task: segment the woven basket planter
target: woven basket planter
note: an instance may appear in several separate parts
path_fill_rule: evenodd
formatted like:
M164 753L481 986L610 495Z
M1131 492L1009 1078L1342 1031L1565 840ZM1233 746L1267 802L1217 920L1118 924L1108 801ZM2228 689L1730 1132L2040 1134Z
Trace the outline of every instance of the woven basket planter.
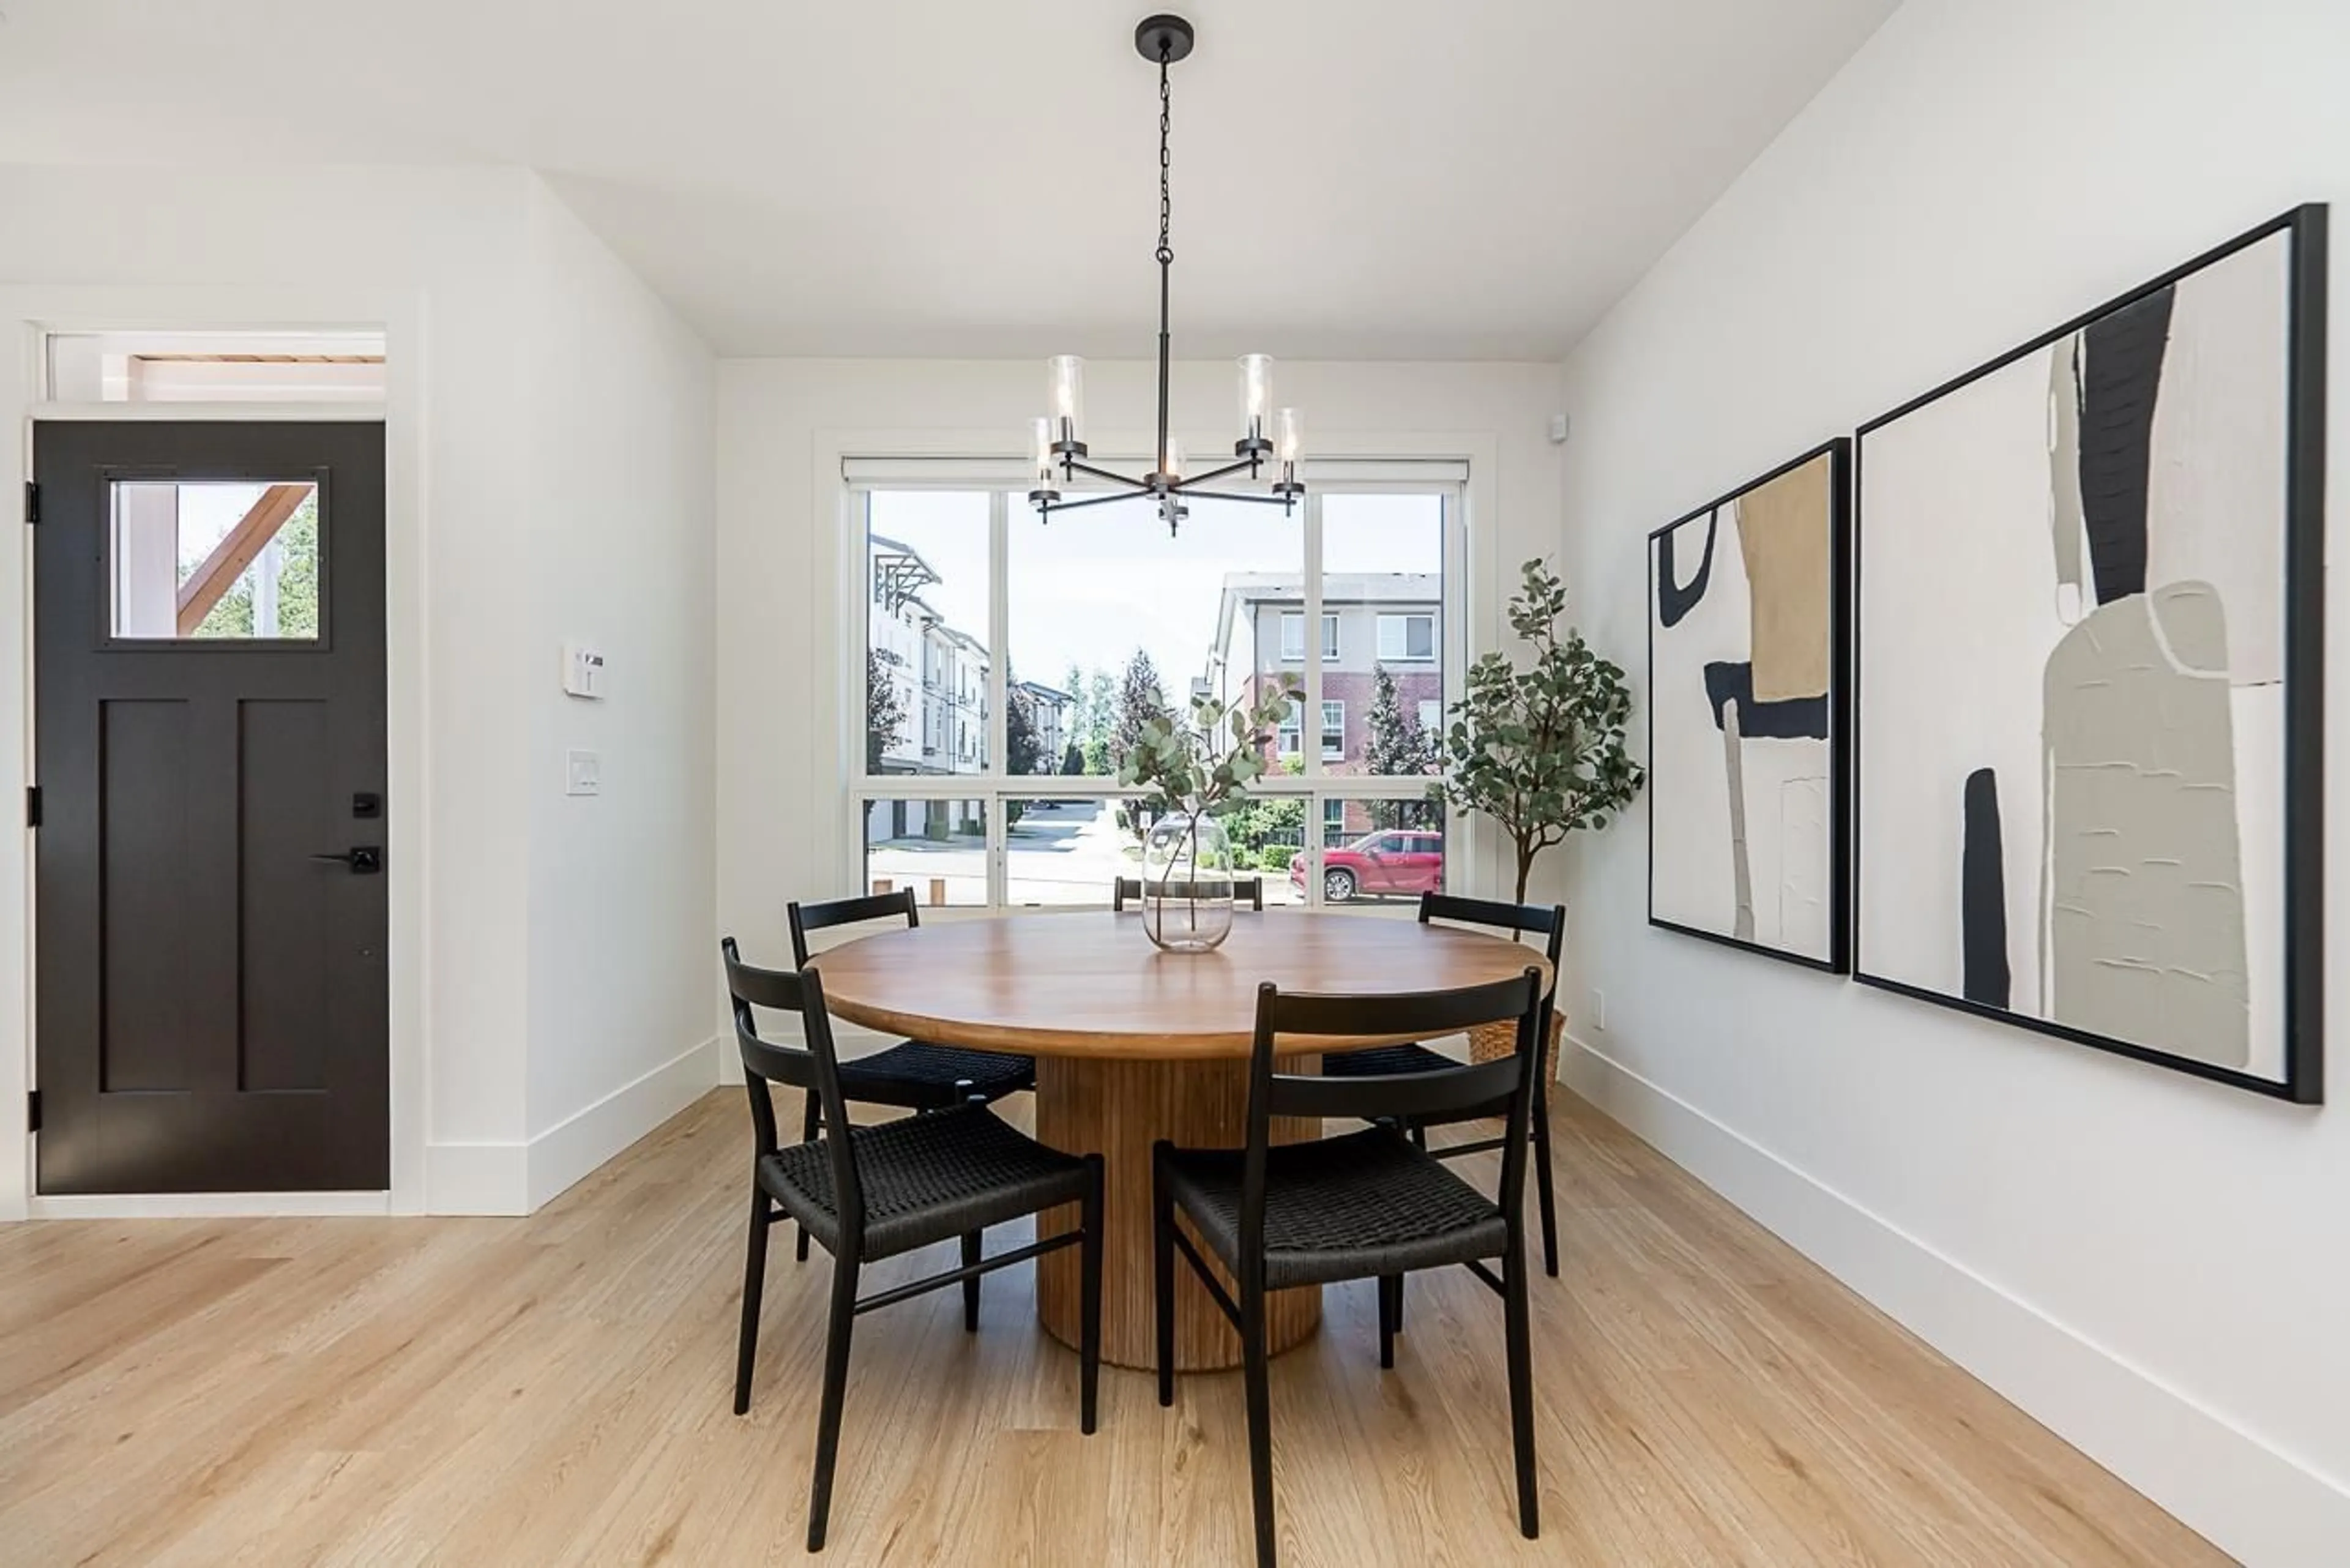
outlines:
M1470 1059L1473 1062L1487 1062L1506 1057L1515 1049L1517 1024L1513 1022L1501 1022L1474 1027L1466 1032L1470 1044ZM1556 1082L1558 1059L1564 1029L1564 1015L1554 1009L1543 1069L1547 1081Z

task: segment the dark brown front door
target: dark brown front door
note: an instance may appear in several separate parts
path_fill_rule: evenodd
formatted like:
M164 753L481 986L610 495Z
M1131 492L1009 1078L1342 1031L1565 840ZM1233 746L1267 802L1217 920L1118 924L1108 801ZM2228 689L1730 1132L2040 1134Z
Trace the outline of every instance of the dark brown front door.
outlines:
M387 926L386 784L383 427L379 423L43 422L36 431L36 942L38 1189L44 1193L378 1189L389 1187Z

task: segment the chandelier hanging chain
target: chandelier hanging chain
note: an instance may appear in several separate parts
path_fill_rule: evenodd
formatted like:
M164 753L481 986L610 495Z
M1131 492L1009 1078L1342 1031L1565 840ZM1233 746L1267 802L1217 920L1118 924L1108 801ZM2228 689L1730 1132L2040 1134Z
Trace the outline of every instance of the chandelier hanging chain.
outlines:
M1303 422L1297 409L1271 407L1271 358L1258 353L1242 357L1242 428L1232 462L1187 472L1177 443L1171 437L1171 268L1175 256L1171 238L1171 66L1193 53L1195 29L1180 16L1159 15L1146 18L1136 29L1137 50L1159 69L1159 227L1153 256L1160 270L1156 445L1146 474L1122 473L1089 463L1082 423L1083 359L1061 355L1049 361L1048 413L1031 421L1035 481L1028 497L1043 519L1066 511L1149 497L1172 533L1186 515L1189 498L1275 504L1291 513L1306 489L1299 477ZM1270 494L1214 490L1207 486L1232 475L1256 482L1268 461L1276 464ZM1065 501L1061 486L1081 475L1121 487L1119 493Z
M1161 110L1159 124L1160 226L1156 259L1163 268L1170 266L1174 257L1170 244L1171 217L1170 171L1171 98L1167 51L1162 44L1159 64L1159 93Z

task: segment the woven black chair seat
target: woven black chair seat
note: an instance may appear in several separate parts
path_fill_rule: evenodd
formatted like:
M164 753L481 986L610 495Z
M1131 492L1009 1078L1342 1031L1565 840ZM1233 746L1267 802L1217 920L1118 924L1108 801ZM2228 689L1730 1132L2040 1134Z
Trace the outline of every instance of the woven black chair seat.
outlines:
M1461 1063L1416 1043L1357 1051L1333 1052L1324 1055L1322 1069L1324 1076L1352 1077L1419 1075L1458 1067Z
M899 1105L913 1108L942 1108L961 1103L966 1095L957 1085L967 1081L970 1093L991 1100L1034 1086L1034 1058L909 1040L868 1055L841 1061L838 1073L846 1097L868 1103Z
M982 1106L970 1106L852 1128L851 1136L866 1206L865 1260L887 1257L1037 1211L1054 1203L1082 1201L1090 1180L1085 1161L1031 1140ZM822 1140L783 1147L757 1161L759 1185L827 1250L837 1251L839 1231L827 1151Z
M1377 1127L1347 1136L1273 1147L1268 1150L1265 1235L1268 1290L1398 1273L1505 1254L1508 1231L1500 1207L1389 1128ZM1169 1189L1211 1251L1229 1269L1237 1269L1243 1151L1174 1149L1165 1157Z

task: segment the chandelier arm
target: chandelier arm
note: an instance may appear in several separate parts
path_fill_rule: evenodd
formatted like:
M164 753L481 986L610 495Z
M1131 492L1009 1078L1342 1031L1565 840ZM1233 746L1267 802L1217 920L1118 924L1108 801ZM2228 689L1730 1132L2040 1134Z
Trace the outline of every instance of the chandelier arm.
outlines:
M1146 493L1137 493L1095 496L1075 501L1058 501L1038 504L1037 509L1041 516L1066 511L1143 499Z
M1294 498L1286 495L1274 495L1192 490L1186 488L1175 493L1185 499L1194 499L1237 502L1273 505L1289 506Z
M1193 493L1195 486L1253 468L1255 463L1251 459L1243 459L1214 469L1178 480L1170 488L1181 493Z
M1157 488L1147 480L1119 473L1070 459L1066 466L1075 472L1130 487L1139 492L1149 492Z

